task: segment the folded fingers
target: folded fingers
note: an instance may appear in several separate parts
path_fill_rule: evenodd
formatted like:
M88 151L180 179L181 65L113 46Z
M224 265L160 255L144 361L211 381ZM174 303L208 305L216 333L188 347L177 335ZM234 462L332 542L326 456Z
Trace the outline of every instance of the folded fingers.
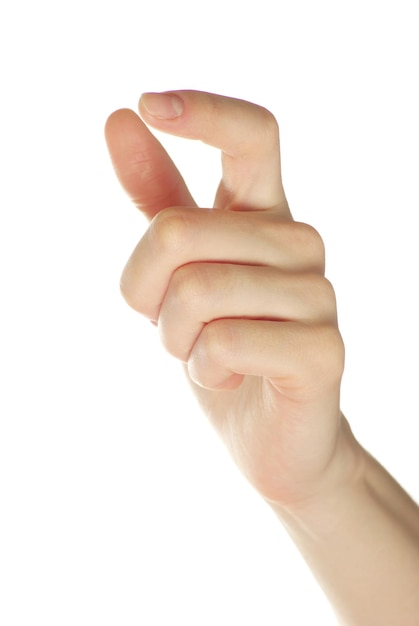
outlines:
M121 290L126 300L134 309L153 320L158 320L161 305L173 275L181 267L191 263L204 262L273 267L294 273L305 272L324 274L324 245L318 233L310 226L282 219L275 211L232 211L174 208L160 212L152 222L148 230L137 246L128 262L121 279Z
M281 323L296 322L307 325L336 324L336 305L334 292L330 283L321 275L314 273L295 274L282 271L274 267L211 263L193 263L182 266L173 275L161 306L158 320L158 324L163 343L168 351L178 359L187 362L195 344L206 325L216 320L226 319L231 320L273 321Z

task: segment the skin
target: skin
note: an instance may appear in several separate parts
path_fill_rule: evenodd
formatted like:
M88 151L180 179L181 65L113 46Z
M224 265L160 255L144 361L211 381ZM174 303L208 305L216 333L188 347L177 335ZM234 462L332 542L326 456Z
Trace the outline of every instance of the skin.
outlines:
M179 91L162 94L144 94L139 102L139 116L127 109L114 112L106 122L105 134L115 171L124 189L151 223L129 259L121 280L121 291L130 306L156 324L166 349L183 363L186 373L202 407L245 476L275 512L303 554L329 598L342 625L419 625L419 516L417 507L392 478L356 441L340 408L340 386L344 364L344 348L338 327L334 290L324 275L324 247L320 236L311 226L293 221L282 185L278 125L273 115L263 108L247 102L200 92ZM212 209L198 208L178 170L148 127L189 139L198 139L221 150L223 173Z

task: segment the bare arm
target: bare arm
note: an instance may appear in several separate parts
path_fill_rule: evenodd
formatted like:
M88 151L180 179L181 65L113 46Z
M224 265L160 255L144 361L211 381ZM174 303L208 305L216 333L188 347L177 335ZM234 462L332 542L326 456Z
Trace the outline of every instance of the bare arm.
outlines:
M417 505L379 463L373 458L353 438L352 443L357 461L357 469L350 480L296 507L287 510L271 502L273 508L302 554L331 602L342 625L355 626L413 626L419 624L419 513Z
M184 364L196 397L244 474L279 516L323 587L343 624L361 626L415 626L419 624L419 516L417 507L381 466L376 463L355 440L340 409L340 387L345 352L337 324L336 305L333 288L324 276L324 252L322 240L312 227L293 221L282 186L277 122L267 110L245 102L204 93L182 91L163 95L146 95L140 102L140 115L148 125L177 136L201 140L222 150L223 177L212 209L198 209L174 164L140 118L128 109L114 113L107 122L106 135L111 156L121 184L152 222L127 263L121 282L123 294L132 307L156 323L166 349Z

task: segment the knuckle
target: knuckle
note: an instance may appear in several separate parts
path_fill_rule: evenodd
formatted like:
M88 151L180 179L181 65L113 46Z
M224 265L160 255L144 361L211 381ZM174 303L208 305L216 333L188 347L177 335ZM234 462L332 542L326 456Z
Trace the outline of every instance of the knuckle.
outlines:
M246 127L246 133L242 134L240 139L235 138L235 145L234 152L238 153L242 156L250 156L253 158L257 157L259 153L263 154L272 149L279 150L279 128L278 123L274 115L267 109L258 105L251 105L251 112L246 117L247 122Z
M316 304L321 306L321 310L325 318L334 323L337 323L337 304L335 291L331 282L322 275L316 274L312 274L311 278L312 282L312 294Z
M300 351L291 369L293 378L308 397L337 388L340 384L344 369L345 351L343 340L336 325L328 323L304 325L300 327L301 332L299 346Z
M261 122L261 126L264 131L268 137L273 137L271 138L277 139L279 134L279 126L276 117L267 109L263 107L259 107L260 113Z
M252 138L252 147L259 146L266 152L266 145L270 146L279 145L279 125L274 115L269 110L262 107L257 107L258 111L257 123L254 126L254 135Z
M129 306L138 312L143 313L141 304L139 301L137 293L130 275L130 264L129 261L121 276L119 285L120 289L120 293Z
M207 324L203 329L188 359L188 370L192 380L201 386L210 389L216 389L220 388L220 383L223 385L226 380L230 379L232 373L229 367L230 359L236 348L236 333L234 333L233 326L229 320L216 320Z
M320 349L317 351L321 361L318 365L317 374L321 374L325 380L329 381L333 384L339 382L343 374L345 359L345 349L342 337L336 325L325 325L319 329L319 333Z
M294 222L294 232L295 242L298 249L303 250L305 256L316 270L324 274L325 266L325 246L323 240L317 230L312 226L308 224Z
M175 304L176 308L182 308L186 306L189 308L198 306L207 298L211 285L211 280L205 267L199 264L192 263L181 267L176 270L172 277L169 290L169 294L171 301Z
M223 363L228 362L231 354L237 350L236 334L233 330L233 325L227 320L216 320L207 324L203 330L200 337L201 350L206 355L206 360L210 363Z
M336 319L337 315L337 304L336 293L334 288L331 282L324 276L322 279L322 284L324 292L324 301L329 310L329 311L333 313L333 318Z
M161 211L153 218L149 228L149 235L162 252L170 254L175 253L187 243L190 230L190 222L185 211L180 208L168 208Z

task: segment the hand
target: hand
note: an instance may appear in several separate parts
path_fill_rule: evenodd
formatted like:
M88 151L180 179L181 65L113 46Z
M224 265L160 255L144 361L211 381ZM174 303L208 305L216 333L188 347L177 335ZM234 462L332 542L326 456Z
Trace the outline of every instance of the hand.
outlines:
M266 500L285 508L301 506L347 479L350 468L350 433L339 407L340 384L345 353L337 325L335 295L324 275L324 250L321 238L312 227L292 220L282 185L277 121L268 111L251 103L199 92L180 91L163 94L146 94L140 99L139 112L145 123L161 131L192 139L199 139L222 150L223 176L212 209L198 208L173 162L140 118L129 109L114 112L106 123L106 137L113 164L123 188L152 222L127 263L121 282L122 293L131 306L157 324L166 349L184 363L200 403L245 475Z

